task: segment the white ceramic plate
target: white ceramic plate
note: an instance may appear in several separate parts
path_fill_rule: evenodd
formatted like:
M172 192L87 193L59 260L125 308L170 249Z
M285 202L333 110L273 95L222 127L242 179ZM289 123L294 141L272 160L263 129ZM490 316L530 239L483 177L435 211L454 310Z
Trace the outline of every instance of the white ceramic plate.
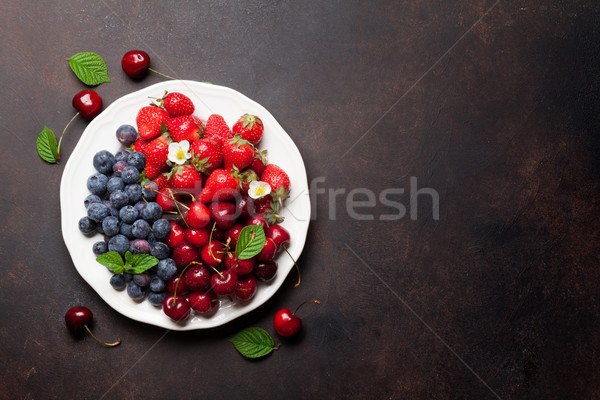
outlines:
M161 97L166 90L182 92L191 98L196 108L195 114L205 122L211 113L221 114L230 127L244 112L258 115L263 121L265 130L259 148L268 150L269 162L277 164L287 172L291 181L291 192L282 214L286 218L282 224L291 234L292 240L288 250L295 259L299 257L305 243L310 217L310 203L306 172L302 158L295 144L271 114L262 106L236 91L225 87L192 81L167 81L150 86L116 100L89 124L69 158L63 173L60 190L61 208L61 221L64 240L77 270L89 285L114 309L132 319L172 330L188 330L210 328L224 324L264 304L280 287L293 266L293 261L283 252L276 258L279 266L277 274L273 281L267 284L259 282L257 293L251 301L244 305L222 299L219 310L211 317L204 317L193 313L187 321L176 324L159 309L153 306L146 300L139 302L132 300L126 292L113 289L109 282L112 272L96 262L92 249L92 244L103 239L99 234L87 238L78 230L78 220L87 213L82 201L89 193L86 186L87 178L95 172L92 162L93 156L98 151L105 149L115 153L121 148L116 138L116 129L123 124L134 125L138 109L150 103L149 97Z

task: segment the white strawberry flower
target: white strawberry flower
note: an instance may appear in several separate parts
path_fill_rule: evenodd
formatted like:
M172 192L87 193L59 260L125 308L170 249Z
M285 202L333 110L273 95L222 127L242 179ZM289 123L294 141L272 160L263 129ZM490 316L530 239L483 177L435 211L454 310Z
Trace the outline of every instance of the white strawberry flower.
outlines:
M263 197L271 193L271 187L268 183L260 181L251 181L249 184L248 195L253 199L258 199Z
M168 160L176 164L180 165L184 164L187 160L191 158L191 153L189 152L190 144L187 140L184 140L180 142L173 142L169 144L168 149Z

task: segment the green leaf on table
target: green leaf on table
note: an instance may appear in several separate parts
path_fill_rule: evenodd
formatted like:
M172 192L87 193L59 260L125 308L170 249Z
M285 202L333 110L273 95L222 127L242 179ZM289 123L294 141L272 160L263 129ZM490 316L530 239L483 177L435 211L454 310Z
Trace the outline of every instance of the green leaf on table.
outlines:
M81 81L87 85L92 86L98 85L104 82L110 82L110 78L108 76L106 63L102 57L95 53L91 52L80 52L70 57L68 61L69 65L75 74Z
M265 246L266 239L263 227L263 223L259 225L251 225L245 226L241 231L237 243L236 242L235 254L237 258L242 260L251 258L257 255Z
M127 268L128 272L135 274L140 274L153 267L158 264L159 260L155 257L151 255L147 254L138 254L133 256L131 262L127 264Z
M45 161L49 163L56 163L58 160L58 150L57 141L53 131L46 127L40 132L36 141L36 145L39 156Z
M121 255L117 252L108 252L98 256L96 259L97 262L112 270L116 274L124 272L125 268L125 264Z
M228 339L244 357L253 358L258 358L270 354L274 349L274 342L270 335L263 329L258 327L250 327L244 329L238 333L233 338Z

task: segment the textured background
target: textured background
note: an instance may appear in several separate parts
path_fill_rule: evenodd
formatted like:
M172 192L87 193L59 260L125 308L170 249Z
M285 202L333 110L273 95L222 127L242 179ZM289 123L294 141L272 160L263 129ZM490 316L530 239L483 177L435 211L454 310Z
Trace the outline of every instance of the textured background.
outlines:
M0 399L310 398L523 399L600 398L599 196L600 192L600 5L596 0L343 1L178 2L118 1L2 1L0 15L2 100L0 104L0 158L1 360ZM310 181L317 178L325 192L314 197L315 214L301 259L302 285L295 289L296 274L292 272L278 293L262 307L231 323L208 331L172 332L129 320L107 306L76 272L60 232L59 186L64 164L48 165L35 152L35 139L45 124L59 134L74 113L70 98L85 86L71 73L65 60L78 51L94 51L105 58L112 81L96 87L107 105L123 95L164 79L152 73L139 83L126 78L120 67L121 55L134 47L148 51L154 68L172 76L230 86L267 107L296 143L304 159ZM294 340L275 339L282 347L264 360L250 361L240 356L226 339L247 326L261 326L273 334L272 318L278 308L295 306L309 297L321 300L323 305L303 307L304 331ZM355 219L345 210L349 192L358 187L379 195L384 189L405 189L405 194L388 197L405 205L407 216L391 221L381 217L398 211L377 199L369 220ZM114 349L103 348L90 339L74 341L63 324L66 309L83 303L95 312L95 333L102 338L122 337L124 344ZM439 219L433 218L431 196L420 196L416 220L410 219L410 177L418 178L418 188L433 188L439 195ZM61 144L66 159L87 123L77 118Z

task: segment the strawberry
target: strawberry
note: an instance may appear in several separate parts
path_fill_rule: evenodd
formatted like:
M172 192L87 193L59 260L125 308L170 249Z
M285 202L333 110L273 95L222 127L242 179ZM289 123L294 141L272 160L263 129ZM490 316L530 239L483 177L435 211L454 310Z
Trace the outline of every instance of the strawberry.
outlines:
M235 136L227 141L223 142L222 150L224 165L224 169L229 170L236 168L239 171L243 170L251 164L255 155L255 150L252 144L238 136Z
M148 146L149 140L148 140L140 138L137 138L133 145L133 149L138 152L145 154L147 146Z
M209 175L214 170L222 166L223 158L220 145L216 140L209 138L202 138L193 142L190 148L191 158L191 162L198 171Z
M167 93L167 91L162 99L162 104L166 111L173 117L188 115L190 115L195 111L195 107L193 103L190 98L183 94L178 92Z
M160 174L155 178L152 180L157 184L159 191L163 189L168 187L172 187L172 182L173 181L168 178L167 174Z
M202 186L202 177L194 167L190 165L184 165L180 166L177 166L173 169L171 174L172 178L172 187L176 189L180 189L191 194L195 196L196 195L201 192Z
M158 179L158 178L166 168L166 165L162 166L151 164L146 163L145 169L145 173L147 178L153 180Z
M206 123L204 134L204 138L213 138L222 146L223 142L229 139L233 136L232 133L224 119L221 115L217 114L211 114L208 119Z
M136 117L136 121L139 136L144 139L149 140L153 139L161 135L161 131L162 123L169 118L169 114L163 109L156 106L145 106L140 109Z
M238 174L239 176L242 193L247 194L249 189L249 186L250 182L254 181L258 181L258 174L253 170L249 168L242 171Z
M290 181L289 177L285 171L278 166L274 164L268 164L265 169L261 177L261 181L268 183L271 187L272 190L271 195L275 201L281 205L283 200L289 197L290 185Z
M168 158L168 139L166 135L161 135L150 142L146 149L146 175L149 179L153 179L166 169Z
M172 118L165 121L165 125L171 136L176 143L185 140L191 143L202 136L203 130L203 123L198 117L190 115L185 115Z
M258 215L262 215L267 221L271 225L281 223L284 219L283 217L277 214L281 205L270 196L272 195L268 195L261 198L254 200L255 210Z
M208 203L214 201L226 201L235 198L239 192L239 180L229 171L222 169L216 169L211 174L206 181L204 188L201 193L199 200L204 203Z
M265 169L267 164L268 164L267 157L267 151L266 149L261 151L256 150L254 159L253 159L251 165L250 163L250 168L256 172L259 176L262 175L262 174Z
M257 116L246 113L240 117L232 127L232 131L234 135L236 134L241 136L244 139L256 145L259 143L263 135L264 130L264 126L262 120Z

